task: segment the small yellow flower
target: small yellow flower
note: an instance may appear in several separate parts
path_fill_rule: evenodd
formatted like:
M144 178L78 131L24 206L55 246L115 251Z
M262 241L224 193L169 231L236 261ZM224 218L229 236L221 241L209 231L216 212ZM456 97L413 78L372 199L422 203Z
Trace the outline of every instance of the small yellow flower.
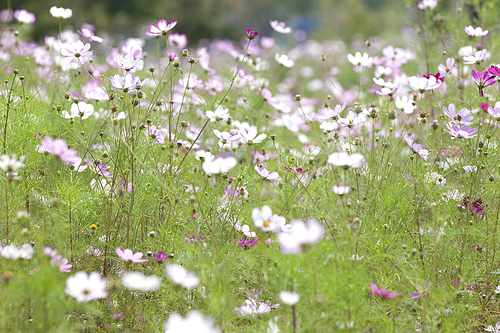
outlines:
M90 228L91 228L92 232L93 231L97 228L97 225L96 224L92 224Z

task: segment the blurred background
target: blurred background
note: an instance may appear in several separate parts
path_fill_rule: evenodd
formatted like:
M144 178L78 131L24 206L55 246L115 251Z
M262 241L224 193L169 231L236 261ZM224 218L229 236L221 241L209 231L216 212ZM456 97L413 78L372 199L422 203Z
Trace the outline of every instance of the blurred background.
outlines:
M12 9L25 9L35 14L37 18L35 28L32 32L32 37L36 41L47 35L55 35L59 28L57 20L50 16L49 7L55 6L73 9L73 18L63 21L63 25L79 28L83 22L97 26L96 35L113 34L117 39L129 37L145 37L144 32L149 24L155 24L158 19L175 20L179 22L174 32L185 33L192 47L201 39L240 39L245 29L249 28L258 31L260 35L274 36L268 21L273 20L284 21L298 32L295 37L296 42L306 38L322 39L341 38L348 43L354 38L366 38L372 36L379 36L389 38L399 32L403 23L408 22L409 8L415 7L415 1L407 0L285 0L280 1L258 0L107 0L102 1L90 0L55 0L51 1L29 0L13 0ZM2 0L2 9L7 8L7 0Z

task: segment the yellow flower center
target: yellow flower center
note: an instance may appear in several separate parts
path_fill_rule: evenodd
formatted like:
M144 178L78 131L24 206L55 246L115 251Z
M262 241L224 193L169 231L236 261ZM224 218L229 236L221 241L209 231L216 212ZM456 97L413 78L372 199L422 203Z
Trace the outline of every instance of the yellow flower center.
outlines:
M270 221L266 221L262 224L266 227L268 227L270 225Z

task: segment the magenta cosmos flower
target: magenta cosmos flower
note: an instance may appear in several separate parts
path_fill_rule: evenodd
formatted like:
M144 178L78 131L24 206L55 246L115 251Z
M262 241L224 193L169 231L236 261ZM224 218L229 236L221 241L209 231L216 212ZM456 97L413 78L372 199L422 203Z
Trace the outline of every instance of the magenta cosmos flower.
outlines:
M258 34L258 32L254 31L251 29L246 29L246 33L249 40L253 40Z
M89 50L91 46L89 43L84 44L79 40L75 42L66 42L63 46L61 50L61 55L65 57L63 60L63 64L68 64L73 61L78 62L82 64L86 63L89 59L93 52Z
M76 165L80 164L81 158L77 156L77 152L73 149L69 149L67 143L61 139L53 140L49 137L47 137L41 141L42 148L47 152L56 157L63 162L72 165Z
M145 32L147 36L154 37L159 37L163 35L167 35L170 30L174 28L177 24L177 21L173 21L169 23L166 20L162 19L158 21L156 26L152 25L149 25L148 31Z
M481 96L483 96L483 89L488 86L492 85L496 83L496 80L494 76L490 75L491 74L487 71L478 72L472 69L471 74L477 86Z
M399 294L396 292L391 292L387 291L385 287L381 287L383 288L379 289L376 284L372 283L371 282L370 288L372 293L386 298L391 299L399 297Z
M116 253L122 260L126 262L130 261L133 263L141 263L149 261L148 259L141 259L143 255L143 253L141 252L133 253L132 250L128 249L123 250L119 248L116 248Z

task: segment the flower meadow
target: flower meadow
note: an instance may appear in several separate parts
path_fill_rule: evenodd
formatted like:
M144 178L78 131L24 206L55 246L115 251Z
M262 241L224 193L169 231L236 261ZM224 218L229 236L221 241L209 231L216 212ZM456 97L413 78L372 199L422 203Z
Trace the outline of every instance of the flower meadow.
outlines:
M1 11L0 60L0 178L0 332L500 332L500 261L499 246L500 186L499 161L500 77L497 2L465 1L447 6L435 0L407 1L408 21L392 41L375 36L349 44L339 39L294 41L294 28L285 22L270 20L271 36L249 29L241 31L241 41L206 40L194 45L176 26L178 21L156 18L139 37L117 40L89 24L68 28L65 22L73 15L71 9L51 7L43 15L59 22L59 32L38 42L29 39L39 17L25 9Z

